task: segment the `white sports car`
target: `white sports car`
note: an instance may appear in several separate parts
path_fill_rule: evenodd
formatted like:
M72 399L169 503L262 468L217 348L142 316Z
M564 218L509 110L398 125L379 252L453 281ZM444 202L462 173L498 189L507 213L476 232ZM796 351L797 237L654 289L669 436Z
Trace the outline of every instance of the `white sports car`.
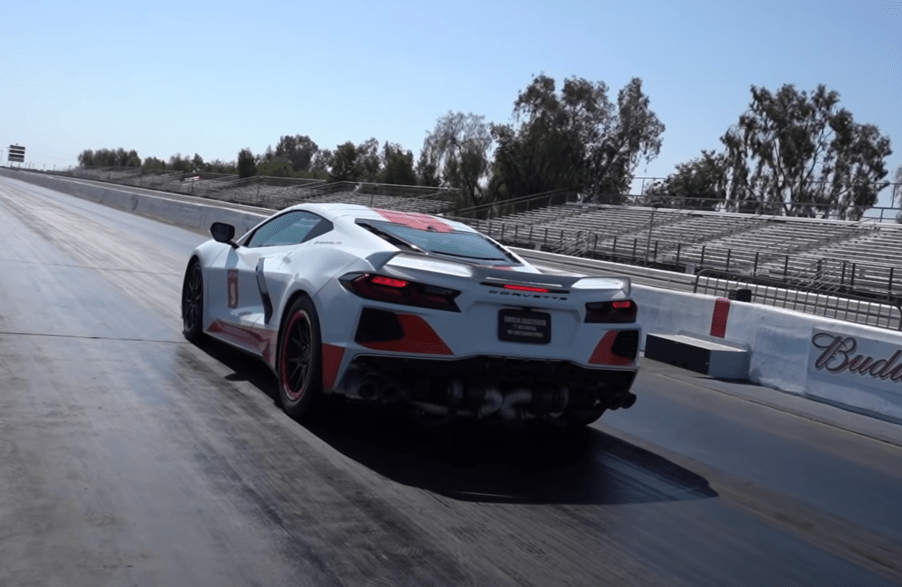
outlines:
M233 226L215 222L211 228L214 239L196 247L188 264L181 297L184 336L195 342L207 334L262 358L278 376L282 406L291 417L304 418L319 394L339 394L355 400L407 406L422 420L441 422L460 416L499 422L541 421L580 428L596 419L607 409L632 407L637 397L629 391L636 374L640 328L636 323L637 305L630 297L630 281L622 277L586 277L544 274L500 244L462 223L424 214L396 212L347 204L301 204L276 213L235 241Z

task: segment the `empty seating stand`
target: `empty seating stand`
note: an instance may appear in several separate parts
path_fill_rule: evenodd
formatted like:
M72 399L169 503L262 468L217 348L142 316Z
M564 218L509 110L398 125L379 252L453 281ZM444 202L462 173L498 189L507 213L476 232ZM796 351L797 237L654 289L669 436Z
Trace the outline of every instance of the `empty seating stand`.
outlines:
M644 207L566 204L494 219L490 231L493 236L528 246L542 246L567 254L579 253L618 259L646 261L688 267L712 267L769 276L811 280L821 283L830 281L881 292L902 292L902 287L894 284L902 279L902 225L745 214L663 209L652 210ZM486 230L485 222L477 222L477 228Z

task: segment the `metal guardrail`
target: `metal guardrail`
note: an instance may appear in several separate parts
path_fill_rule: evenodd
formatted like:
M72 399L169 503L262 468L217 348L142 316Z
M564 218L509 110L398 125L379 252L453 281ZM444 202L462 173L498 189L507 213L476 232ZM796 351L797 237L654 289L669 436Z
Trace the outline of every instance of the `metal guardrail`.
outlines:
M699 272L695 277L693 293L698 293L700 288L706 294L713 290L717 294L729 295L743 289L748 291L751 297L749 301L762 303L826 317L891 329L902 330L902 304L891 300L883 300L867 295L867 292L838 292L813 288L801 292L789 287L786 283L779 280L760 277L756 278L710 269L706 269Z

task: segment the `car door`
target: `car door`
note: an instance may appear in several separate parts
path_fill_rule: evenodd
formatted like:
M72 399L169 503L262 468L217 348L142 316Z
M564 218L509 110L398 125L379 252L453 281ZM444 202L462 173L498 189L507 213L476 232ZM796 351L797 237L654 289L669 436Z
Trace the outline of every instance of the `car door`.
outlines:
M266 310L257 275L258 267L271 269L281 266L287 256L308 240L331 229L331 223L313 213L301 210L294 210L279 215L257 228L244 242L242 246L230 250L225 260L227 307L225 313L228 321L237 326L251 327L262 323Z

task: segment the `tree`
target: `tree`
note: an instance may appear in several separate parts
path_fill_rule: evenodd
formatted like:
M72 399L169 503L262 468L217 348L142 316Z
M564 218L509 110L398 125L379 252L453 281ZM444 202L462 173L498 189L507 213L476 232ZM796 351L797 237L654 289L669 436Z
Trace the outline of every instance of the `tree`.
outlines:
M249 147L241 150L238 154L237 163L239 178L245 178L254 176L257 173L255 157Z
M438 174L438 165L434 154L431 149L424 147L421 152L417 162L416 173L418 184L423 186L436 187L440 186L441 180Z
M638 78L633 78L618 94L616 118L606 130L603 124L600 129L608 131L589 144L588 154L589 158L587 185L590 192L604 198L604 194L621 195L628 193L630 183L641 161L650 161L657 157L660 151L665 126L650 109L650 99L642 92L642 81ZM614 197L618 202L622 198ZM596 133L590 132L590 136Z
M359 176L359 169L357 165L357 150L355 146L350 140L336 148L332 158L329 176L329 181L356 181Z
M79 165L82 167L94 167L94 151L90 149L87 149L81 152L78 156Z
M308 176L319 179L328 179L333 159L333 152L328 149L317 150L312 159Z
M433 132L428 134L424 142L423 150L431 155L435 164L437 176L441 178L444 184L461 189L465 205L478 205L484 202L490 168L489 151L493 141L489 123L484 123L484 117L471 114L455 113L450 111L445 115L439 118Z
M413 155L411 151L405 151L397 144L386 142L383 147L382 164L382 169L379 180L382 183L404 185L417 185L417 175L413 163Z
M676 172L670 175L661 182L657 182L644 191L647 201L669 207L714 210L726 199L726 168L724 155L704 150L701 156L688 162L677 165Z
M553 191L587 191L595 200L620 202L627 191L636 168L642 159L651 160L659 153L664 126L650 109L648 98L642 93L641 80L635 78L619 93L616 107L608 98L608 86L602 82L592 83L584 79L573 77L566 79L559 94L553 78L539 74L527 88L519 93L514 105L514 119L520 125L493 125L492 134L498 145L495 155L495 179L493 183L503 199Z
M313 158L317 151L319 150L317 145L309 136L303 135L286 135L281 137L274 151L274 155L289 162L291 168L294 172L301 173L308 172Z
M752 100L747 111L721 139L726 148L725 158L728 174L727 196L733 210L780 212L794 216L836 215L842 219L859 219L866 208L876 203L878 192L887 186L885 159L891 152L889 138L882 136L876 126L856 123L848 110L839 107L839 94L820 84L810 95L787 83L775 93L756 86L751 87Z
M184 158L180 153L176 153L169 158L169 168L185 173L192 172L194 169L194 164L192 160L186 156Z
M374 137L358 145L354 145L350 140L336 147L334 152L328 154L328 177L329 181L375 182L379 180L382 163L379 154L379 143ZM321 167L325 161L316 161L317 167Z
M370 182L378 182L382 163L379 152L379 143L375 138L371 138L366 141L356 146L356 156L357 178L359 180Z
M210 162L207 162L205 166L207 171L226 174L234 174L238 173L236 161L231 161L227 162L217 159Z
M140 157L134 149L127 151L121 147L117 149L101 149L94 151L89 149L85 150L78 156L79 164L83 167L140 167L142 163Z
M166 169L166 162L160 159L151 156L144 159L142 166L143 170L162 170Z

